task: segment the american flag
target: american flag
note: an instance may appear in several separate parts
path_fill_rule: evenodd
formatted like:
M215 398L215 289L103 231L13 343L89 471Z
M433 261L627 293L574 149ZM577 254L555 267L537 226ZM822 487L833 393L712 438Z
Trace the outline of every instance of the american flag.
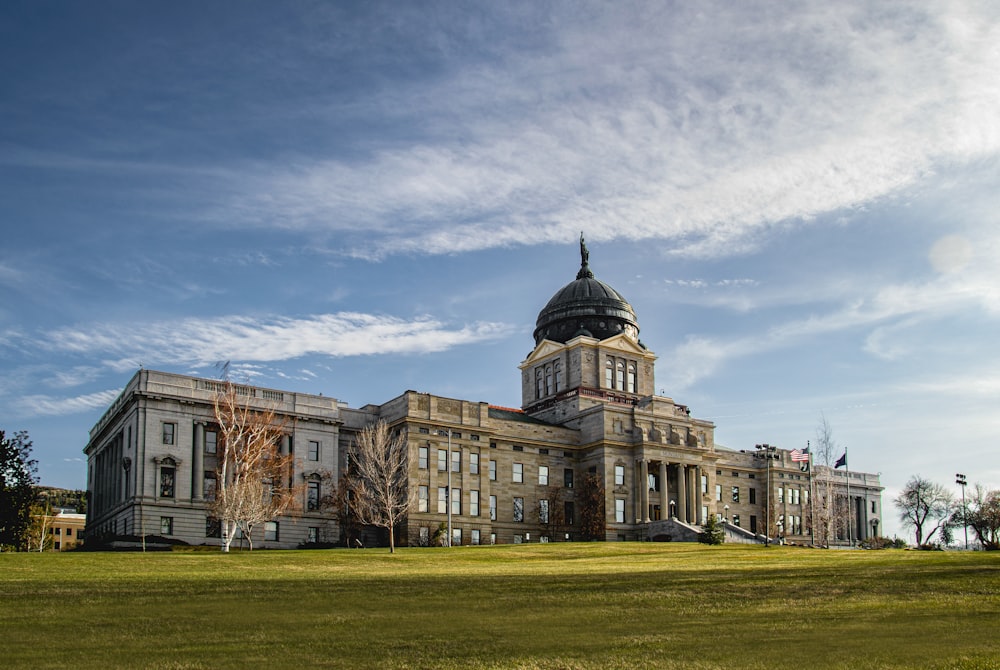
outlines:
M796 449L791 452L791 458L792 462L809 462L809 454L808 450L802 450Z

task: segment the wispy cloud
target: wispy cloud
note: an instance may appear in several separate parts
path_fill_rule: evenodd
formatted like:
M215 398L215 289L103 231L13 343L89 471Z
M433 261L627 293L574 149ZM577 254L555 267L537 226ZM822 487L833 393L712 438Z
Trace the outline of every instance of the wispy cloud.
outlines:
M903 3L820 3L774 8L697 5L662 12L646 5L629 12L594 7L586 24L561 15L548 48L525 51L495 64L481 63L435 82L422 81L390 104L414 110L404 121L418 129L416 139L387 141L382 149L359 159L304 160L245 178L219 212L220 219L349 233L364 229L366 238L348 237L347 253L368 257L401 252L446 253L564 240L583 227L595 241L616 237L673 239L676 254L718 257L755 248L758 233L781 221L808 221L819 214L863 205L911 187L931 172L1000 152L1000 78L1000 22L991 8L957 3L928 10Z
M132 370L140 360L144 365L165 364L206 366L224 360L241 361L240 373L254 374L252 362L284 361L311 354L342 356L399 353L425 353L443 351L456 346L505 337L512 327L502 323L480 322L455 327L426 316L411 320L349 312L296 318L232 316L209 319L190 318L174 322L151 322L138 329L129 324L104 324L91 327L62 328L39 338L37 346L66 354L100 358L117 371Z
M108 407L121 392L121 389L113 389L72 397L59 397L47 395L29 395L16 399L12 404L16 414L26 416L53 416L73 414Z
M912 352L911 346L901 341L901 334L925 322L941 319L976 306L985 314L1000 314L1000 279L985 254L980 260L980 264L966 272L945 274L925 282L896 284L875 288L869 294L860 293L848 298L835 309L780 323L761 333L728 339L703 336L691 336L671 353L671 388L683 389L716 372L729 360L774 350L819 336L854 329L872 328L864 344L864 351L881 358L892 359L907 355ZM913 344L927 349L928 343Z

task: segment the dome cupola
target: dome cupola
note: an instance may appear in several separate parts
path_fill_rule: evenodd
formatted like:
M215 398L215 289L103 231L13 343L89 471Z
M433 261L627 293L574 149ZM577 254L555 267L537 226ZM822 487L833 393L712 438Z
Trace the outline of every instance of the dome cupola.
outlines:
M632 307L624 297L613 288L595 278L589 267L589 254L582 232L580 241L581 267L575 279L555 293L538 315L534 336L536 346L546 339L564 344L575 337L583 335L601 340L624 333L634 341L638 341L639 328L636 315Z

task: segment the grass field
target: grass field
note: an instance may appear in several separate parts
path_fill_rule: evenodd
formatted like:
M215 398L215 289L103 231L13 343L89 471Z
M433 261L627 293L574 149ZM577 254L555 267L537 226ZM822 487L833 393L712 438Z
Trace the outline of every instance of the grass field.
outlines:
M276 667L785 668L1000 668L1000 555L981 553L827 551L777 547L625 543L524 545L438 549L293 551L147 553L0 554L0 667L144 667L167 668Z

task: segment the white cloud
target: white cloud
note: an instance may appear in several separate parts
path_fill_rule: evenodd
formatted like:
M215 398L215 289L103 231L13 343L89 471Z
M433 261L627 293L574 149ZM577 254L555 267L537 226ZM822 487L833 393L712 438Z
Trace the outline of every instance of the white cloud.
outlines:
M61 328L41 338L39 344L44 348L69 354L104 358L113 369L120 371L133 369L139 360L145 365L164 363L204 366L230 360L238 362L239 374L254 375L258 370L249 363L287 360L310 354L345 356L396 353L424 353L442 351L460 345L500 338L512 330L505 324L480 322L454 328L429 317L410 320L348 312L299 318L277 317L258 318L242 316L151 322L138 329L129 324L107 324L90 327Z
M389 141L363 161L305 160L250 177L219 210L219 217L289 227L365 233L365 241L351 240L348 253L367 257L401 252L448 253L569 239L582 227L593 240L663 238L677 241L676 254L718 256L754 249L759 232L777 223L859 206L901 192L936 171L1000 152L1000 51L1000 23L990 7L959 3L927 9L902 3L846 3L747 8L699 3L665 12L644 5L627 12L593 6L586 22L562 15L550 48L511 54L494 66L482 63L435 83L422 81L395 95L414 105L408 121L424 135L407 143Z
M16 399L12 404L17 414L31 416L54 416L72 414L108 407L120 393L122 388L96 392L74 397L63 398L46 395L29 395Z
M728 360L773 350L811 338L856 328L872 328L863 347L870 354L887 359L895 359L912 353L919 343L902 341L900 334L922 323L940 319L975 306L990 314L1000 314L1000 284L996 277L997 271L989 261L967 271L940 275L927 282L894 284L844 297L838 309L780 323L761 333L727 340L702 336L690 337L671 353L671 387L681 390L714 373ZM993 243L984 240L984 245L988 250ZM981 260L988 261L987 253Z

